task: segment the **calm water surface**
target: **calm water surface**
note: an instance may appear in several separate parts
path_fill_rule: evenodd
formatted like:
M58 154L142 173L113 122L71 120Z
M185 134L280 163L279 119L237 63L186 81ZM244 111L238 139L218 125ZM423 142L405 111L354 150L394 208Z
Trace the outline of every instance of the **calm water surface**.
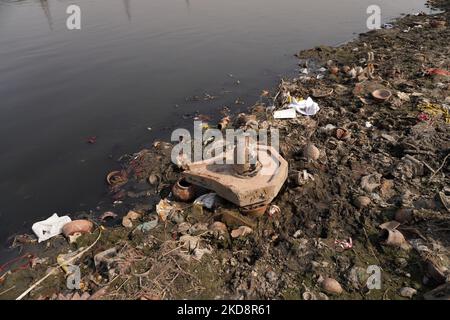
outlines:
M235 109L233 102L239 97L248 106L256 100L261 89L273 86L280 75L295 71L296 65L293 54L299 50L322 44L335 45L351 39L357 33L366 31L366 8L371 4L380 4L384 22L400 14L424 11L423 0L276 0L15 0L0 0L0 242L3 248L0 252L0 262L12 253L6 249L6 238L16 232L30 232L31 224L56 212L63 214L91 208L105 193L104 175L115 167L115 159L123 153L134 152L158 138L170 139L170 128L187 124L183 117L194 112L213 113L225 105ZM78 4L82 11L82 31L66 30L66 9L69 4ZM217 100L206 102L186 102L187 97L206 93L220 96ZM89 136L97 136L96 144L85 143Z

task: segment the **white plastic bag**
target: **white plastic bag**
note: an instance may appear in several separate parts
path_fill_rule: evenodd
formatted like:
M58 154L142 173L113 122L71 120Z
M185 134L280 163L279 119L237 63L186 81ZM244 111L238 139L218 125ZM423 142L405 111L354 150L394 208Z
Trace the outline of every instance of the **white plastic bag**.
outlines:
M320 108L317 103L313 101L309 96L306 100L297 101L295 98L292 98L292 103L288 106L295 109L295 110L301 114L309 116L315 115L320 109Z
M32 229L38 238L39 243L47 240L53 237L62 233L62 229L64 225L72 221L69 216L65 216L59 217L55 212L52 216L45 220L37 222L33 224Z

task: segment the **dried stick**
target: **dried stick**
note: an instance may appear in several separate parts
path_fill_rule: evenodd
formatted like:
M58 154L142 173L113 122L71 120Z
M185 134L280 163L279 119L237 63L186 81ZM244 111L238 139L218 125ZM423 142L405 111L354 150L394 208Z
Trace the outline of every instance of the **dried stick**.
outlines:
M20 300L23 298L34 289L39 285L57 270L62 266L57 266L52 268L50 272L35 283L19 296L16 300ZM83 250L79 253L65 262L65 264L70 264L74 261L79 258L96 244L100 238L102 233L101 228L99 234L97 238L90 246Z

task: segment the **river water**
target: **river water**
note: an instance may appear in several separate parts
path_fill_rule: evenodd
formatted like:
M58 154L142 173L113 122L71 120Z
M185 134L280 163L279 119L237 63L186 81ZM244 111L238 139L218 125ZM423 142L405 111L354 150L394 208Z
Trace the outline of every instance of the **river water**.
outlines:
M425 10L423 0L225 0L0 0L0 244L0 262L13 254L7 247L7 238L17 232L30 232L31 224L56 212L61 215L92 208L105 193L104 175L117 166L115 161L121 154L134 152L158 139L170 140L170 130L184 124L194 112L214 113L225 105L234 110L251 105L257 100L260 90L273 87L279 77L296 71L297 65L293 54L299 50L322 44L337 45L352 38L357 33L366 31L367 7L372 4L379 4L384 22L402 14ZM66 26L66 7L75 3L81 8L81 30L68 30ZM219 96L216 100L202 101L206 94ZM96 137L94 145L85 141L90 137ZM233 103L238 98L245 104L238 106ZM195 95L201 97L199 102L188 98Z

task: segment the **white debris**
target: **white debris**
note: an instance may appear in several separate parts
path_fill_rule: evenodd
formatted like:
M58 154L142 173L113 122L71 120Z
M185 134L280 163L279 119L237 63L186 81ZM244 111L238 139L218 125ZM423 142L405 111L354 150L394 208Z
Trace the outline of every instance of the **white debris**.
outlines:
M288 106L295 109L295 110L301 114L309 116L315 115L320 109L320 108L317 103L313 101L309 96L306 100L302 100L298 101L294 98L292 98L292 103Z
M194 202L194 204L197 204L209 209L212 209L216 201L216 198L217 194L215 193L208 193L198 197Z
M288 108L290 109L286 109L275 111L273 115L275 119L291 119L296 118L296 109L292 108Z
M32 229L38 238L39 243L47 240L53 237L62 233L62 229L64 225L72 221L69 216L65 216L59 217L55 212L52 216L45 220L37 222L32 225Z

